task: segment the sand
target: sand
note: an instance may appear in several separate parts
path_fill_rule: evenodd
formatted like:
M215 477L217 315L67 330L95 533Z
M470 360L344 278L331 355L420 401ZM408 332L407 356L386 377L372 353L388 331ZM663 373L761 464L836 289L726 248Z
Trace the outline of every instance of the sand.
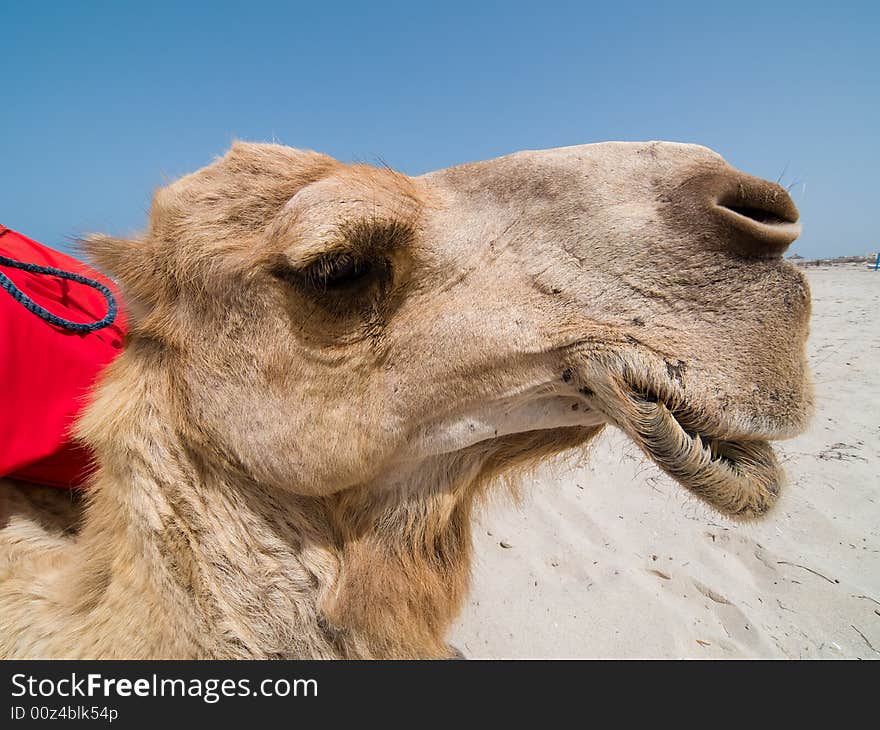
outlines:
M813 295L813 317L809 356L816 388L817 412L808 432L778 447L791 480L774 512L762 522L740 525L714 514L658 470L620 433L607 428L583 463L549 467L536 474L521 505L498 503L486 508L476 524L474 582L469 602L451 634L451 641L470 658L532 657L699 658L880 658L880 274L858 265L808 269Z

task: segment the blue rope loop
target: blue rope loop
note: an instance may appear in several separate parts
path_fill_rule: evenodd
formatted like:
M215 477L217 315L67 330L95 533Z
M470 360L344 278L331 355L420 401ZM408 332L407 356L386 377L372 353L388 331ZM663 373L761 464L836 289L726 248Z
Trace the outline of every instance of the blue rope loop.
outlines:
M107 303L107 314L100 320L87 323L80 323L65 319L50 312L35 302L20 290L4 273L0 271L0 286L26 309L50 324L75 332L88 333L107 327L115 321L118 311L118 306L115 296L109 288L100 282L76 273L52 267L22 262L0 255L0 265L6 266L37 274L54 276L91 287L103 295Z

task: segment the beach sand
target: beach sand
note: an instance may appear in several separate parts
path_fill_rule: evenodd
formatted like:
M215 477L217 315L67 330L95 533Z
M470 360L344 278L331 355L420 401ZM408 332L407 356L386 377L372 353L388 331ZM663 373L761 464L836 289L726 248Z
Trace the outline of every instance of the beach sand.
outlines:
M522 504L498 502L485 507L475 527L474 582L468 603L449 638L469 658L533 657L698 658L723 657L880 658L880 324L880 273L852 265L808 269L813 296L813 314L809 355L816 391L817 413L807 433L778 446L790 480L776 509L763 521L739 525L712 512L652 465L622 434L608 427L582 462L545 467L528 483Z

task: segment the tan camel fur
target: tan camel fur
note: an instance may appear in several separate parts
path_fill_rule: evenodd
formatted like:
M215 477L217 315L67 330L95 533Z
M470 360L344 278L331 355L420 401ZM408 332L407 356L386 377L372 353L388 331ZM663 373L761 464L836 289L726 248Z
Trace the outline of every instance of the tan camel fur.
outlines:
M296 658L448 657L444 635L466 596L471 556L470 519L481 495L558 452L582 448L608 423L623 430L659 465L698 497L726 514L746 518L764 514L776 499L783 476L768 442L802 431L812 405L804 352L810 306L806 281L781 255L799 232L796 209L782 187L740 173L704 147L657 142L598 144L518 154L414 177L275 145L239 143L217 162L158 191L145 235L133 241L94 236L85 245L94 262L121 282L132 326L125 350L101 378L76 433L96 454L96 471L84 495L4 482L0 488L0 657Z

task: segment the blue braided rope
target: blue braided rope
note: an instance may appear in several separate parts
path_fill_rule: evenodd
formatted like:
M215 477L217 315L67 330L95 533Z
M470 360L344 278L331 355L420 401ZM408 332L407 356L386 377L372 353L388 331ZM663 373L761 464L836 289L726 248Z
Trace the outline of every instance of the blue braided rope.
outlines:
M75 332L92 332L111 325L116 319L118 308L116 298L110 289L98 281L75 273L52 267L22 262L0 255L0 264L32 273L55 276L89 286L102 294L107 302L107 315L100 320L88 323L78 323L56 316L32 300L17 287L4 273L0 272L0 287L6 291L29 311L50 324Z

